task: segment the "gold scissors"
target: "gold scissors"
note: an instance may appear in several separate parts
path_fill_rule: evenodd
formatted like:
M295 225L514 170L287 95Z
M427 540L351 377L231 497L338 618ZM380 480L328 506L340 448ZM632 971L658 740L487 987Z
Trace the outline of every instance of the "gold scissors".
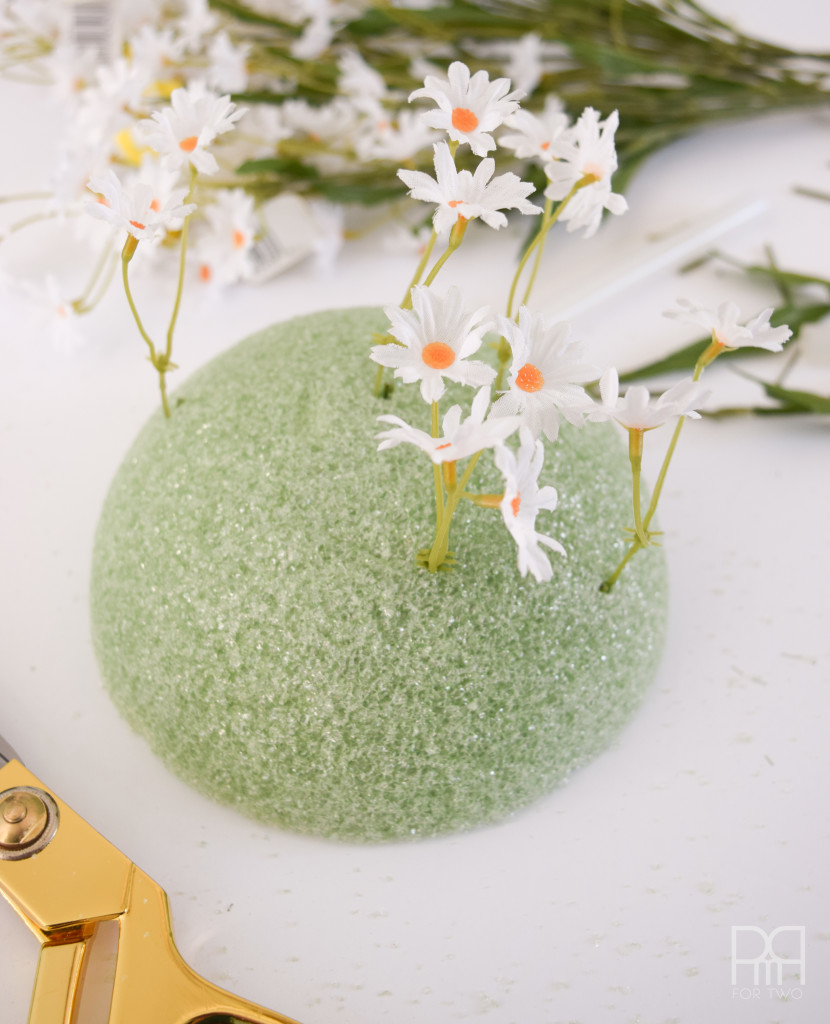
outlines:
M292 1019L233 996L197 975L183 960L173 941L167 894L159 886L98 833L25 768L0 735L0 890L36 937L41 947L29 1015L29 1024L73 1024L78 1007L89 949L100 923L118 922L118 942L114 982L108 1018L110 1024L297 1024Z

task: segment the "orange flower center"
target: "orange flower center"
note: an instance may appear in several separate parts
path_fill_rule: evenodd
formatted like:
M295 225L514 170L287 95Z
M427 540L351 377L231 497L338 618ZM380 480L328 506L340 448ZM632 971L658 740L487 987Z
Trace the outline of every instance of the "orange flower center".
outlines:
M446 443L436 446L436 450L442 450L450 447L451 446L451 442L446 442Z
M473 131L478 127L479 121L477 117L472 111L467 108L458 107L453 110L451 119L452 125L456 130L463 132L469 132Z
M534 365L530 363L525 363L519 370L516 376L516 386L523 391L532 393L542 389L544 385L544 378L540 370Z
M237 228L233 233L232 239L234 248L239 249L245 246L247 239L246 234Z
M194 151L198 143L198 136L191 136L184 139L179 142L179 148L185 152L189 153Z
M212 276L212 274L210 266L206 264L202 264L199 270L199 277L201 281L205 282L209 282Z
M455 360L455 352L450 346L442 342L432 342L425 346L422 351L422 358L426 365L436 369L443 369L449 367Z
M134 227L139 230L144 230L147 225L134 220L128 222Z
M521 498L520 493L517 493L515 497L511 500L510 504L514 517L517 517L519 513L521 502Z
M550 147L550 143L551 142L547 141L542 143L540 148L545 151L547 151Z
M464 201L459 199L455 199L448 202L448 207L455 208L463 203Z
M150 209L155 212L159 212L161 206L160 201L155 197L150 204Z

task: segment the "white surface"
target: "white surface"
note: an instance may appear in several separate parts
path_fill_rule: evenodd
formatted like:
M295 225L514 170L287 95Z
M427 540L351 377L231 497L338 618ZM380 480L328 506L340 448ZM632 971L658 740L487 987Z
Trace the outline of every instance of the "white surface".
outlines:
M180 949L195 969L226 988L311 1024L422 1024L484 1018L497 1024L723 1022L820 1024L830 1004L830 823L828 817L830 699L828 423L816 418L706 422L686 427L660 513L672 580L670 637L657 682L618 743L549 797L501 826L435 841L368 848L330 843L259 826L198 796L169 774L117 715L103 690L89 640L88 573L95 522L113 472L157 400L154 382L118 287L84 326L90 344L70 357L58 356L40 336L0 338L0 728L35 773L168 890ZM651 160L627 193L631 209L588 242L559 235L551 246L536 305L553 311L592 273L602 277L655 233L753 196L768 201L768 212L736 229L722 244L737 257L757 259L771 241L782 265L829 276L830 206L791 194L794 182L830 191L827 112L710 129ZM195 289L186 296L176 346L181 378L240 338L276 319L328 307L397 301L412 266L363 242L350 245L333 270L300 267L269 285L205 297ZM750 315L767 303L768 295L731 274L707 268L680 280L668 269L580 316L576 328L599 358L625 366L691 339L695 332L660 317L679 294L714 303L734 297ZM799 999L735 998L731 984L730 935L732 925L805 926L808 973ZM0 168L0 193L36 185L55 119L37 92L4 84L0 120L7 149ZM465 284L472 304L504 294L517 239L481 231L445 278ZM34 967L34 942L4 904L0 908L2 1024L23 1024ZM8 273L55 272L76 291L92 253L71 263L45 227L4 243L0 264ZM808 352L791 383L830 393L828 324L807 332ZM148 276L136 289L161 323L172 282ZM718 367L711 377L726 402L755 395L747 383ZM818 32L826 20L817 3L803 8Z

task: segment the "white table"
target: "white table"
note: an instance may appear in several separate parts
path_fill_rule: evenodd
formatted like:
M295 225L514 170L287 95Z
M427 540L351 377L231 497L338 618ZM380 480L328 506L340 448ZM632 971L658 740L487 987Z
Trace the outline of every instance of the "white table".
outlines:
M84 327L89 345L71 356L59 356L38 336L0 338L0 728L35 773L168 890L180 949L196 970L224 987L311 1024L422 1024L484 1018L497 1024L721 1022L822 1022L830 1004L830 832L827 791L830 766L830 637L828 603L830 477L827 422L814 418L705 422L686 427L660 512L671 575L671 627L659 675L645 702L613 747L541 802L502 825L433 841L370 847L330 843L260 826L208 801L171 776L115 712L102 686L89 638L88 579L93 532L109 482L135 434L156 405L156 387L117 286L104 303ZM756 260L771 241L783 266L829 275L830 205L791 194L793 183L830 191L827 111L711 128L653 157L628 190L631 213L607 223L593 242L560 235L550 247L536 305L552 314L588 275L650 252L649 235L761 198L766 212L734 229L721 244L737 257ZM176 350L183 377L240 338L276 319L329 307L396 301L411 272L410 259L379 255L371 242L356 242L329 271L305 264L265 287L240 287L203 303L186 296ZM575 326L599 359L629 365L689 340L696 332L660 317L680 294L713 303L734 297L749 316L766 304L769 295L741 278L710 266L680 280L670 267L580 314ZM787 970L791 999L732 990L730 954L732 926L804 926L808 969L803 985ZM3 83L1 193L26 185L41 172L56 116L36 90ZM25 1021L36 945L7 906L0 907L0 971L3 1024ZM446 277L467 286L472 304L503 292L516 238L478 231L466 257ZM0 267L16 274L54 272L80 286L86 268L47 225L0 248ZM830 42L825 5L805 0L771 12L734 0L747 25L804 46ZM830 393L830 350L827 323L807 332L807 352L791 383ZM710 376L725 404L755 395L747 382L718 367ZM140 287L164 293L170 282L150 277Z

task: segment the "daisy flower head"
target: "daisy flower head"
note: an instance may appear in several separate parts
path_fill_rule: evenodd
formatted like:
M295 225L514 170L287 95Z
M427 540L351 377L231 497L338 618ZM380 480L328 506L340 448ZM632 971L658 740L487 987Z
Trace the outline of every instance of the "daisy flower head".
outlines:
M592 420L613 419L626 430L642 432L656 428L673 419L681 417L700 418L697 409L707 401L709 393L690 377L683 380L653 400L648 389L641 385L634 385L628 388L624 396L619 396L619 380L617 372L613 367L603 373L599 383L602 402L587 417Z
M435 179L424 172L399 170L397 175L410 189L409 194L412 198L437 204L433 221L436 232L441 233L452 228L460 217L466 220L479 218L496 230L507 225L507 219L502 210L516 209L523 214L537 215L542 210L526 198L535 190L532 183L521 181L512 171L492 178L496 165L492 158L484 158L473 173L467 170L458 171L446 141L434 144L434 163L436 174Z
M176 89L171 95L171 106L161 111L154 111L151 118L140 122L144 142L151 148L164 156L168 166L172 168L180 167L188 163L200 173L213 174L219 170L218 162L208 148L217 137L233 129L236 121L246 112L237 108L227 95L221 97L205 91L203 86L195 83L189 87Z
M572 339L570 323L546 323L541 314L533 314L526 306L519 308L518 322L500 317L499 329L512 348L512 362L508 390L494 404L494 415L519 415L535 440L543 432L550 442L557 439L561 416L576 426L582 425L585 413L594 406L581 385L595 379L598 373L584 356L580 345Z
M519 91L510 92L510 79L502 78L490 82L488 73L481 69L471 76L469 68L464 63L457 61L450 64L446 80L432 75L426 75L424 86L410 93L409 100L423 97L431 99L437 104L437 109L424 112L421 119L430 127L446 131L451 140L458 143L468 143L475 155L484 157L497 146L491 134L506 118L516 111L524 94Z
M536 531L536 517L540 510L554 511L557 504L557 491L551 486L538 487L538 480L544 461L544 449L541 440L534 439L528 428L523 425L520 429L520 447L515 455L507 446L496 447L494 456L496 464L504 477L505 491L499 507L506 526L517 545L519 570L523 577L530 572L539 583L552 579L553 571L547 555L542 551L540 544L565 556L565 550L559 542Z
M401 343L373 346L370 357L382 366L394 368L394 375L409 384L419 381L422 398L429 403L439 401L445 390L445 379L476 387L491 384L496 374L493 368L482 362L467 358L480 349L483 334L493 325L490 309L485 306L471 313L464 311L462 291L457 287L451 287L443 299L425 286L415 286L412 291L413 308L387 307L385 311L390 323L389 333Z
M604 208L616 215L624 213L628 207L624 197L611 191L611 177L618 166L614 138L619 121L617 110L602 122L598 111L588 106L571 129L552 142L550 149L552 160L545 168L550 184L545 191L546 198L561 202L580 182L585 182L571 198L561 214L561 219L568 223L568 232L585 227L585 238L593 235L599 226Z
M153 185L139 180L132 187L126 188L112 169L107 169L103 174L90 179L87 188L98 196L97 201L88 203L86 208L89 213L127 232L135 239L158 240L175 225L180 228L183 219L196 209L195 204L182 204L187 188L170 189L165 197L157 196Z
M506 119L505 126L514 130L500 136L499 144L513 151L518 159L535 159L545 163L550 160L553 148L557 142L565 139L570 128L570 121L561 101L556 95L547 95L544 108L538 115L525 110L520 110Z
M775 352L781 351L785 342L792 336L792 332L786 324L774 327L769 323L774 308L767 308L751 320L743 324L739 324L740 310L734 302L724 302L715 311L698 306L686 299L677 299L679 309L668 311L663 315L699 326L711 333L713 342L724 349L735 349L745 347L759 347Z
M253 198L241 189L218 190L213 202L203 208L204 224L195 246L199 279L205 283L228 285L250 277L255 267L251 253L257 228Z
M411 443L427 453L435 464L458 461L488 448L501 448L504 442L519 426L519 417L485 418L490 402L490 386L482 386L473 399L469 416L463 420L461 406L455 405L447 410L442 422L442 436L434 437L408 424L399 417L392 415L384 415L377 417L380 422L392 424L392 428L378 434L377 438L381 441L377 450L388 449L402 443Z

